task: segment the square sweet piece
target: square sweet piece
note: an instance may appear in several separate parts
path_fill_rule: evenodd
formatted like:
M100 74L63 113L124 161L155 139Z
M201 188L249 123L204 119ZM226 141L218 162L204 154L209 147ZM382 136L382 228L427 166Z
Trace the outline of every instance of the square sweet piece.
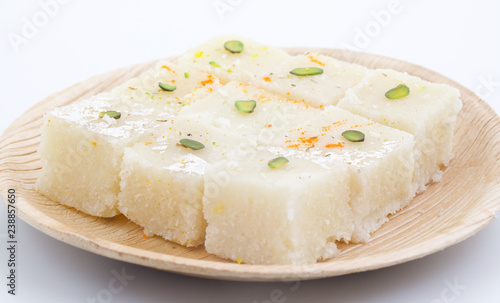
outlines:
M231 136L221 132L216 128L195 117L184 116L175 118L167 122L155 131L155 139L139 143L130 148L125 149L120 177L119 210L132 221L143 227L147 235L158 235L168 240L187 246L197 246L203 244L205 237L206 222L203 216L202 207L202 199L204 191L204 172L207 165L220 161L225 157L229 145L237 142ZM190 139L203 144L204 148L196 150L180 145L181 139Z
M339 160L347 165L350 173L351 187L350 202L354 218L355 228L351 239L346 237L345 241L363 242L369 239L370 234L388 220L388 214L394 213L408 204L414 195L412 188L412 180L414 164L413 154L414 142L413 135L372 121L344 110L331 106L317 114L314 120L299 123L287 132L273 140L276 153L279 149L284 156L295 151L307 152L318 163L332 159Z
M110 217L118 214L117 203L117 196L119 192L119 173L124 149L141 139L152 135L152 129L161 124L155 119L162 119L163 115L154 109L138 104L125 103L118 97L105 92L87 100L76 102L66 106L54 109L45 115L45 123L42 128L41 143L38 151L41 157L43 164L42 172L36 184L39 191L50 199L75 208L88 214L105 217ZM107 114L100 116L101 112L114 111L121 114L116 119Z
M201 202L203 191L203 171L207 163L198 156L188 153L183 158L178 160L167 152L168 143L149 145L139 143L131 147L125 149L120 177L121 191L119 195L118 209L132 221L144 228L144 235L159 235L166 239L189 247L203 244L205 235L206 222L202 216Z
M271 169L268 165L268 161L278 156L269 152L261 151L254 157L240 161L223 161L211 166L207 167L203 203L204 213L208 223L205 246L208 252L231 260L253 264L305 264L314 263L319 259L330 258L338 253L334 240L350 236L353 227L352 214L349 205L349 177L346 166L341 164L325 167L299 157L288 156L289 162L280 168Z
M189 51L179 58L179 63L181 66L190 67L216 75L220 79L223 84L233 80L248 84L255 76L264 72L271 72L274 66L290 59L292 57L283 50L244 38L235 36L226 35L213 38ZM227 41L240 41L243 45L240 52L232 52L225 47ZM234 51L234 48L228 47Z
M414 76L392 70L374 70L362 82L347 92L345 97L339 102L338 106L349 111L388 126L405 131L414 135L415 141L415 166L413 182L415 192L419 193L425 190L428 182L441 180L442 174L441 166L447 166L452 158L453 134L458 114L462 106L459 91L453 87L443 84L431 83ZM409 88L409 95L396 99L390 99L385 96L386 92L402 84Z
M259 73L250 84L274 93L282 95L288 98L304 102L318 108L330 105L336 105L340 99L344 96L346 90L354 86L360 82L368 72L367 68L360 65L344 62L331 57L312 53L295 56L288 60L280 64L275 64L270 72L264 70Z

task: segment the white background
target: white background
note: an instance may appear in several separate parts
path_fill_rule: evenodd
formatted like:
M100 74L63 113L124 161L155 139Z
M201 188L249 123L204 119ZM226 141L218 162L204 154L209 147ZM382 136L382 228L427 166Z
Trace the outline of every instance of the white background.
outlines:
M376 21L375 15L384 10L388 11L389 0L371 1L253 1L247 0L163 1L66 1L44 24L43 11L38 1L2 1L0 7L0 59L2 96L0 100L0 132L4 131L11 122L31 106L51 94L94 75L133 64L179 54L218 33L234 33L278 46L340 47L349 44L363 51L392 57L418 64L450 77L481 95L498 113L500 93L500 4L494 1L416 1L402 0L398 12L392 13L388 22ZM269 302L273 294L281 294L280 302L500 302L500 220L495 221L470 239L436 254L401 265L374 271L294 284L228 282L185 277L104 258L57 241L22 222L18 224L19 251L18 296L6 295L7 256L5 247L6 217L5 207L0 207L0 298L0 302L92 302L113 277L112 272L124 270L135 278L107 302ZM24 23L39 17L37 31L16 48L9 40L12 34L21 35ZM459 285L458 289L448 286L455 283ZM360 31L368 35L362 40Z

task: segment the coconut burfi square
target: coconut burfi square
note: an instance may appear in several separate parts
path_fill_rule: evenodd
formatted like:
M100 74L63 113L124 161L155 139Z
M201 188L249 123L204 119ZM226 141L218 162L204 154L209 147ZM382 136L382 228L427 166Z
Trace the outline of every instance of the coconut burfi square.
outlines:
M254 156L241 161L223 161L211 166L207 167L203 203L204 213L208 223L205 246L208 252L234 261L255 264L306 264L313 263L320 259L329 258L339 253L334 241L349 235L353 229L352 215L349 205L349 175L345 166L339 164L327 168L299 157L288 156L288 163L278 168L270 169L268 162L279 156L273 153L261 151Z
M124 148L132 145L138 140L152 135L151 130L160 124L155 119L162 119L163 115L154 109L138 104L123 102L121 98L108 93L102 93L87 100L79 101L63 107L53 109L45 115L39 150L43 165L42 172L36 184L38 191L53 200L72 207L91 215L106 217L110 217L118 214L117 203L117 196L119 192L119 175ZM105 111L111 113L102 115Z
M352 238L346 241L363 242L369 239L370 234L388 220L388 214L394 213L408 204L413 197L412 180L414 165L413 153L414 143L413 135L372 121L344 110L331 106L317 114L314 120L299 123L287 132L275 138L273 145L283 150L284 155L297 151L306 152L316 162L320 163L334 159L347 165L349 169L351 184L350 202L353 214L355 226Z
M129 219L144 228L144 233L149 236L158 235L168 240L187 246L196 246L204 243L206 223L202 213L201 202L203 194L203 173L207 162L195 154L189 152L176 154L169 148L169 143L165 142L161 144L147 145L139 143L130 148L125 149L120 176L121 191L119 195L119 210Z
M132 147L125 149L120 175L119 210L132 221L143 227L146 235L158 235L168 240L187 246L196 246L204 243L206 222L203 216L202 207L202 199L204 191L204 173L206 166L222 160L228 152L229 147L238 141L197 117L181 116L164 122L162 126L155 130L155 138L138 143ZM182 144L184 138L203 144L204 148L200 149L193 149Z
M179 64L186 67L190 67L216 75L220 79L222 83L226 83L232 80L244 83L248 83L257 75L265 71L271 71L274 66L284 61L288 60L292 57L284 51L274 47L263 44L241 37L229 35L224 35L213 38L202 44L187 52L179 58ZM233 44L240 42L239 48ZM232 46L228 43L233 43Z
M344 62L331 57L313 53L308 53L303 55L294 56L281 64L274 64L272 71L262 71L250 84L287 97L295 100L302 101L319 108L330 105L335 105L344 95L346 90L354 86L360 82L368 72L367 68L360 65Z
M415 166L413 183L417 193L425 190L429 182L440 180L443 172L440 166L447 166L452 158L453 134L458 114L462 106L459 91L453 87L443 84L431 83L414 76L392 70L375 70L370 73L360 84L347 91L346 95L337 106L380 123L413 134L416 142L415 151Z

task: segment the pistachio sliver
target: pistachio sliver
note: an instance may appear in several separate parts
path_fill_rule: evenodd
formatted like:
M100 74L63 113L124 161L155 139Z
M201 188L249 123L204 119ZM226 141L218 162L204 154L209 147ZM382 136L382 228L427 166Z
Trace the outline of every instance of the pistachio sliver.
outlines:
M279 168L283 166L289 162L289 161L287 158L283 157L278 157L269 161L268 164L269 168L274 169Z
M352 142L363 142L365 138L365 134L359 131L355 130L347 130L342 133L342 136L346 139Z
M182 146L195 150L199 150L205 148L205 146L201 143L197 141L191 139L183 138L185 139L181 139L179 142Z
M290 71L291 74L298 76L309 76L321 74L323 73L323 69L316 67L306 67L302 68L296 68Z
M158 84L161 89L165 91L174 91L176 88L176 86L167 84L160 82L158 83L160 84Z
M232 53L240 53L243 51L244 45L241 41L235 40L232 40L225 42L224 47L227 50Z
M241 100L239 101L235 101L235 106L237 109L239 111L243 113L251 113L255 110L256 106L256 101L252 100Z
M389 99L399 99L408 96L410 92L409 87L404 84L401 84L389 90L385 93L385 97Z
M219 63L218 65L218 63L214 61L210 61L209 64L215 67L220 68L221 67Z
M116 111L106 111L104 112L100 112L99 114L99 118L103 118L106 114L107 115L112 118L117 119L119 119L121 117L121 113Z

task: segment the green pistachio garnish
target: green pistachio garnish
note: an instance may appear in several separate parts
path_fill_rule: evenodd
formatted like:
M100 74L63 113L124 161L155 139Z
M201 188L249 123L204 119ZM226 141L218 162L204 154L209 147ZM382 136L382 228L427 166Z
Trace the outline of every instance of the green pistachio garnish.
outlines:
M268 164L269 168L274 169L279 168L283 166L289 162L289 160L284 157L278 157L269 161Z
M218 65L218 63L214 61L210 61L209 64L215 67L220 68L221 67L219 63Z
M105 112L100 112L99 117L99 118L103 118L106 114L107 115L112 118L117 119L119 119L121 117L121 113L116 111L107 111Z
M252 100L241 100L239 101L235 101L235 106L237 109L239 111L243 113L252 113L254 110L256 106L256 101Z
M347 130L342 133L342 136L346 139L352 142L363 142L365 138L364 132L363 134L362 132L355 130Z
M158 84L161 89L165 91L174 91L176 88L176 86L167 84L160 82L158 83L160 84Z
M410 92L409 87L403 84L400 84L394 88L389 90L385 93L386 98L391 99L399 99L408 96Z
M195 150L199 150L205 148L205 146L201 143L197 141L185 138L179 141L179 143L185 147Z
M298 76L308 76L321 74L323 73L323 69L315 67L308 67L304 68L296 68L289 72L292 74Z
M185 72L184 74L185 78L189 78L190 74L189 76L189 73Z
M225 49L232 53L240 53L243 51L244 45L243 43L237 40L230 40L225 43L224 46Z

